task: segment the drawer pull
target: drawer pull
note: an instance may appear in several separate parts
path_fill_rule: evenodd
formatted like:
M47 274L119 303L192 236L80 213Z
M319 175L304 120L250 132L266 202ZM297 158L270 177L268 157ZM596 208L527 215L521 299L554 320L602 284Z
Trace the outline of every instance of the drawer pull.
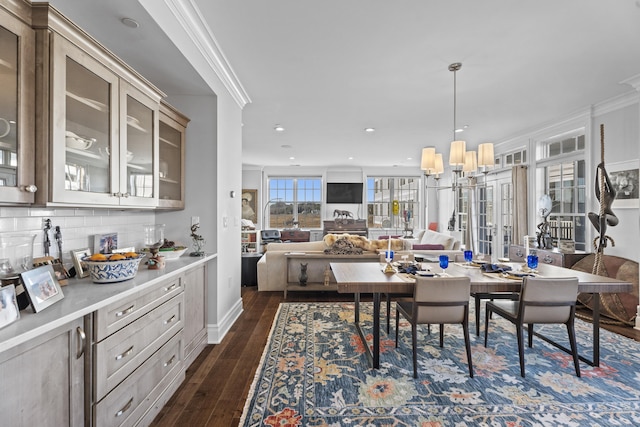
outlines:
M131 346L130 348L125 351L125 352L120 354L115 357L115 360L120 360L128 356L133 353L134 346Z
M165 326L166 325L173 322L176 318L176 317L175 313L172 317L167 320L164 321Z
M83 329L84 328L78 327L77 328L77 334L79 339L78 341L78 345L76 353L76 358L78 359L83 355L85 351L86 341L86 334Z
M174 354L169 360L170 361L168 361L164 363L164 367L166 367L172 364L173 364L174 361L176 357Z
M132 305L126 309L116 313L115 316L117 317L121 317L130 313L134 310L135 306L135 304Z
M545 258L544 256L543 261L549 264L553 263L554 259L550 256L549 255L545 255Z
M167 292L171 291L177 287L177 286L174 282L173 284L165 288L164 289L165 292Z
M120 417L122 415L128 410L129 410L132 405L133 401L133 396L126 404L126 405L121 408L115 415L116 417Z

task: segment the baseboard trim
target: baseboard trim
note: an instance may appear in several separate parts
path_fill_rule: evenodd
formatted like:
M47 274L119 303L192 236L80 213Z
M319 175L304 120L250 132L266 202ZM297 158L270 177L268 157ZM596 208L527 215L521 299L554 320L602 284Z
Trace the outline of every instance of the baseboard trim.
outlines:
M208 344L219 344L227 333L231 327L243 312L242 298L240 298L222 318L218 324L207 324L207 340Z

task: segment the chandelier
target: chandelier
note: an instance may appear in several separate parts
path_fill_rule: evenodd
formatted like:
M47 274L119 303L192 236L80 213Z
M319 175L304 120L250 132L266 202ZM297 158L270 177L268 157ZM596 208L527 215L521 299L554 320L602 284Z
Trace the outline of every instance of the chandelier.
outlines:
M485 175L488 171L488 169L494 166L494 148L492 143L483 143L478 145L478 151L466 151L466 141L456 139L456 133L462 131L457 128L457 73L461 68L462 64L458 62L449 65L448 70L452 72L454 77L453 106L453 140L450 145L449 158L449 163L454 174L453 179L453 187L457 186L457 179L463 173L470 177L480 169ZM422 149L421 168L427 177L432 176L437 180L444 171L443 157L442 153L437 153L435 147L427 147Z

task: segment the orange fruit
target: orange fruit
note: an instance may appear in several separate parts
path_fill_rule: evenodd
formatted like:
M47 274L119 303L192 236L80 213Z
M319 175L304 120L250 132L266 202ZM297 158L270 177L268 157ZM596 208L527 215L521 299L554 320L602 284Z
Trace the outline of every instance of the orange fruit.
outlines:
M137 258L138 254L135 252L128 252L123 255L127 258Z
M89 257L89 260L94 261L103 261L107 260L107 258L104 254L98 253L94 254Z
M127 258L123 255L118 253L116 254L114 254L109 257L109 260L112 261L123 260Z

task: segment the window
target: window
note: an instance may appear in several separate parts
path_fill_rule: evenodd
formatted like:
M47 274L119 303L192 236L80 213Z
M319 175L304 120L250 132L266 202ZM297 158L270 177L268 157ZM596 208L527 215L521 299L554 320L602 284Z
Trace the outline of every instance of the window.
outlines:
M419 224L419 199L420 177L367 177L367 222L369 228L393 228L397 230L413 230L413 227Z
M264 209L266 228L289 228L295 226L302 228L321 228L322 182L320 177L276 177L268 180L268 201Z
M546 140L540 143L537 148L537 157L541 160L538 164L537 173L538 200L542 194L547 194L551 198L552 204L551 212L548 217L549 229L554 246L558 245L559 240L574 240L576 249L581 250L586 250L586 168L584 158L585 140L584 129L578 129ZM541 221L540 213L536 206L536 216Z

